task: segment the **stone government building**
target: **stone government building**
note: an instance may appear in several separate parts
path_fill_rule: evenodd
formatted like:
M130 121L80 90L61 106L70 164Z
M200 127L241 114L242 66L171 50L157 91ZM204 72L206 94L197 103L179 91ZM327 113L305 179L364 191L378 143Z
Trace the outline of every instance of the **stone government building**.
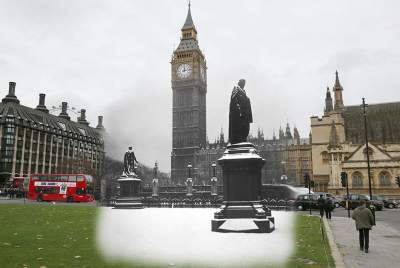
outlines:
M99 121L96 128L90 127L85 114L86 110L82 109L77 122L73 122L68 114L67 103L63 101L61 113L57 116L50 114L45 105L45 94L40 94L39 103L36 108L31 108L21 105L15 93L16 82L9 82L9 94L3 98L0 106L0 184L6 183L10 178L28 176L34 173L86 173L94 176L96 189L98 189L100 181L95 179L103 173L104 151L102 116L98 117Z
M312 149L312 158L313 176L318 190L331 192L335 194L344 194L345 190L341 186L340 172L345 171L348 175L350 193L368 193L368 180L365 137L362 109L360 105L345 106L343 99L343 88L340 83L337 71L333 89L334 95L333 101L329 87L326 93L324 115L320 117L315 116L311 117ZM367 109L368 130L372 188L372 193L400 197L400 190L395 183L395 177L400 175L400 102L370 104Z

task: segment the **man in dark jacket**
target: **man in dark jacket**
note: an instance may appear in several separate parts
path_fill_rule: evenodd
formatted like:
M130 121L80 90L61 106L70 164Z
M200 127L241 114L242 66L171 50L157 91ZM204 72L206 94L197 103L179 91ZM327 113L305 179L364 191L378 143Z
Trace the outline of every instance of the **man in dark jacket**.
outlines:
M333 202L332 198L328 197L326 200L325 207L325 214L327 219L331 219L331 212L333 209Z
M318 207L319 207L321 219L324 215L325 203L326 203L324 197L323 199L323 195L321 194L318 199L317 202Z
M364 199L361 203L361 206L357 207L354 211L352 215L352 217L355 221L356 225L356 228L359 232L359 236L360 250L364 250L365 248L365 252L368 253L369 247L369 231L374 223L374 220L373 215L370 210L366 207L366 202Z

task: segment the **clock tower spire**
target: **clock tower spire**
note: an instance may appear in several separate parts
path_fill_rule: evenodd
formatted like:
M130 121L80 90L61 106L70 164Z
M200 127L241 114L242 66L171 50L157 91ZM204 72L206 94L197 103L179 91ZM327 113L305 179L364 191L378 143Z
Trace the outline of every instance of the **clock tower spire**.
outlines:
M200 149L201 145L205 145L206 141L206 95L207 91L206 60L198 44L197 30L193 22L190 3L189 4L186 19L182 28L180 42L178 46L173 53L171 63L171 77L173 101L173 115L171 165L171 178L176 183L184 183L187 177L187 167L190 162L194 166L192 176L196 178L196 165L194 157L196 151Z

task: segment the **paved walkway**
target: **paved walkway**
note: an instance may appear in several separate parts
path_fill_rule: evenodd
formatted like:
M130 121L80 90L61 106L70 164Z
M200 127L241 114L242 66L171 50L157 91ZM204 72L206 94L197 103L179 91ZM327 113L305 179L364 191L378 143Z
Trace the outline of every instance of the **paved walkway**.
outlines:
M399 267L400 259L399 244L400 246L400 232L387 224L378 220L377 224L370 232L370 248L368 254L359 250L358 233L355 228L355 222L350 218L338 217L334 217L329 222L333 235L334 239L343 258L345 266L350 268L365 267L373 267L386 268Z

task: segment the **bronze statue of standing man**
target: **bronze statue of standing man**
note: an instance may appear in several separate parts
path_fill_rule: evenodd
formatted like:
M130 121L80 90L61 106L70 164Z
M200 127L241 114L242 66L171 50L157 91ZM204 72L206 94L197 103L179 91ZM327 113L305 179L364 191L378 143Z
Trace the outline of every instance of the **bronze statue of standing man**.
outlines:
M230 103L229 120L229 143L234 144L244 142L246 142L249 133L250 125L253 122L252 115L250 100L246 95L244 88L245 84L245 79L240 79L237 86L234 87L232 91Z
M137 165L138 163L135 154L132 148L133 147L129 147L127 152L125 153L124 158L124 171L126 175L131 175L129 174L135 173L135 161Z

